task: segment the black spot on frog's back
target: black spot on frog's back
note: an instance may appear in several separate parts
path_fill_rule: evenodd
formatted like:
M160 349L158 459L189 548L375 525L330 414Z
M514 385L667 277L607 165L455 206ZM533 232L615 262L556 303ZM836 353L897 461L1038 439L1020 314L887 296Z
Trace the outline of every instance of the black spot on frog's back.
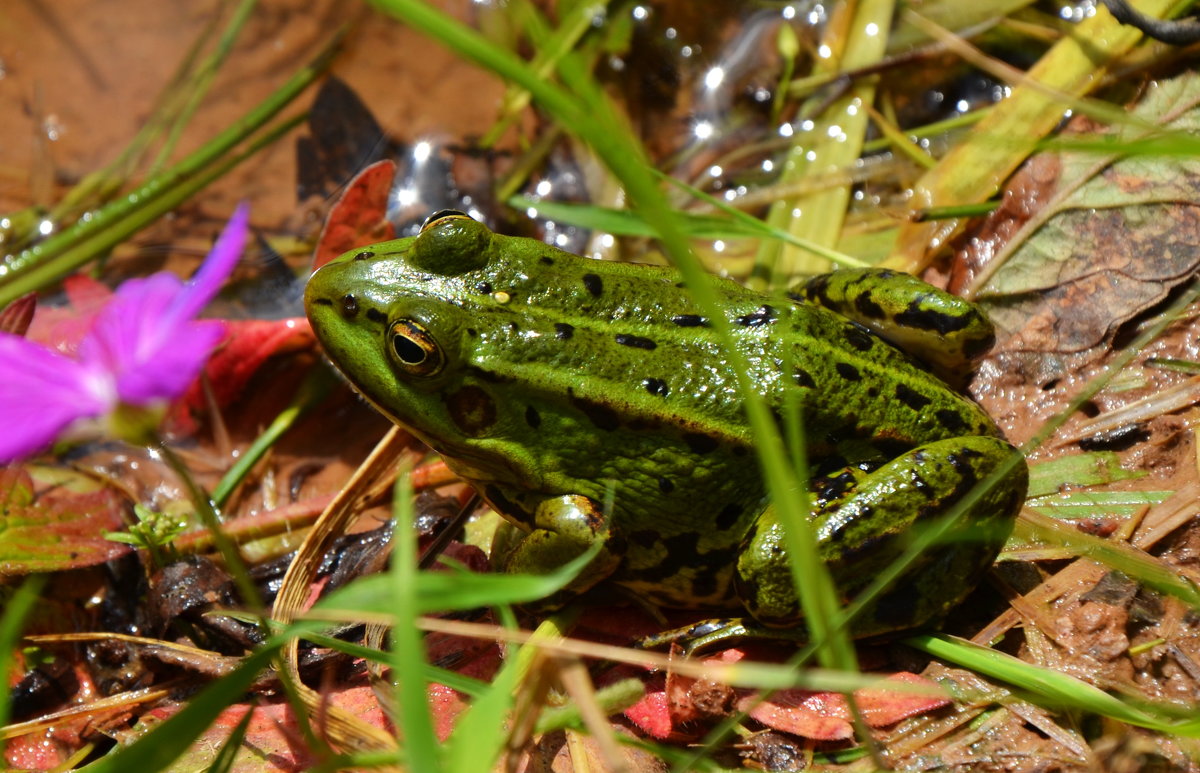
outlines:
M915 411L920 411L931 403L930 398L920 393L903 383L898 383L895 389L895 396L900 402Z
M658 531L651 529L642 529L629 532L628 537L628 542L641 548L648 550L653 548L657 545L660 535Z
M877 339L873 335L863 328L855 323L852 323L844 328L844 337L848 344L859 351L865 352L869 351L875 346Z
M752 313L740 316L734 320L737 325L748 327L756 327L766 325L772 322L777 317L777 312L771 305L763 305L759 309Z
M599 297L603 292L603 282L601 277L594 273L587 273L582 276L582 282L586 290L594 297Z
M623 346L647 350L654 350L657 346L656 342L652 339L640 336L628 334L615 334L615 342Z
M870 319L882 319L887 315L883 307L874 300L870 291L866 291L857 295L853 301L854 308L865 318Z
M994 332L989 333L966 341L963 346L963 354L969 360L975 360L994 347L996 340Z
M905 453L913 448L913 443L901 438L890 437L881 435L872 438L870 442L872 447L878 451L882 458L887 459L893 459Z
M669 387L665 380L657 378L650 377L643 379L642 386L652 395L666 397L669 393Z
M843 362L837 362L834 366L836 372L844 379L848 381L857 381L861 380L861 375L858 369L849 363Z
M935 415L939 424L951 433L963 433L968 427L967 423L959 412L947 409L937 411Z
M934 331L944 335L963 329L974 321L974 316L967 314L947 314L923 307L924 297L919 297L910 302L906 309L895 316L895 321L900 324L917 329Z
M714 522L715 527L720 531L725 531L731 528L737 524L745 509L741 504L735 502L727 504L717 513Z
M672 317L670 322L679 327L706 327L710 325L702 316L693 314L680 314Z

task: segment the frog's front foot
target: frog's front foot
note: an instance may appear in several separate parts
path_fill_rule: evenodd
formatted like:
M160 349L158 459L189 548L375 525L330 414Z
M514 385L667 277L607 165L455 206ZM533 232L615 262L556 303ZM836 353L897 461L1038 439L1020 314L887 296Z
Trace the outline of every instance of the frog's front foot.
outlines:
M523 535L501 560L504 571L511 573L544 574L569 562L599 543L599 553L566 587L536 605L544 609L557 609L611 575L620 563L622 552L605 514L595 500L581 495L566 495L541 501L535 510L533 530Z

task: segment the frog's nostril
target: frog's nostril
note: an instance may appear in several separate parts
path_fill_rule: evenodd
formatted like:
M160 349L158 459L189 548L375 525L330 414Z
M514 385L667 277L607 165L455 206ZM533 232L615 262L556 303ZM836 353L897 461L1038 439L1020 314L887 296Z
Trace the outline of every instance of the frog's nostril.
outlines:
M350 294L346 294L341 299L341 312L342 316L348 319L352 319L357 316L358 310L358 302L354 295Z

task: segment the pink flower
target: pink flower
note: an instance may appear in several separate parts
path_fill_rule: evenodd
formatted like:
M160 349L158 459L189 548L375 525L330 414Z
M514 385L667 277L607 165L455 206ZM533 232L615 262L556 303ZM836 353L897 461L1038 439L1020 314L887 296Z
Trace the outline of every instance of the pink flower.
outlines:
M18 336L0 333L0 462L23 458L44 449L73 424L81 420L106 416L121 406L149 407L180 396L200 371L223 332L223 322L194 319L225 282L239 258L248 234L248 208L242 203L236 211L195 276L186 283L166 272L121 283L111 301L98 313L79 344L75 359Z

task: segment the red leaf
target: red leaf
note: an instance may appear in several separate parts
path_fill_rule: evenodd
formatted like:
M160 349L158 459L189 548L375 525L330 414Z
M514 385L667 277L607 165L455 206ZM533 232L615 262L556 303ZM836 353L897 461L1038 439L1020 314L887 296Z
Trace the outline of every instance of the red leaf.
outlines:
M668 739L672 735L674 730L670 715L665 687L659 686L658 690L648 688L642 699L624 711L624 715L640 729L655 739L662 740Z
M773 693L769 700L755 706L755 696L748 696L739 702L739 708L747 711L751 717L773 729L817 740L830 741L847 739L853 737L853 728L847 703L843 694L800 690L782 690ZM906 718L938 708L949 703L947 698L886 690L881 687L855 691L855 696L867 722L872 727L884 727ZM903 672L888 676L888 681L910 684L937 686L932 681L911 673Z
M291 707L284 701L253 706L238 704L225 709L171 767L176 770L199 770L207 768L214 760L216 751L225 743L229 734L249 710L253 712L244 740L239 748L231 769L263 771L302 771L311 769L319 761L307 747L304 733L298 725ZM353 686L326 690L322 693L329 703L353 714L361 720L373 726L391 730L370 686ZM167 706L151 710L142 720L143 724L151 725L176 713L183 706ZM323 721L321 708L317 708L303 719L319 732Z
M227 321L225 335L206 365L204 375L208 380L218 407L228 406L240 396L247 383L267 360L275 355L311 348L316 342L307 320L302 317L280 320L245 320ZM169 420L172 431L188 435L196 430L196 424L193 418L206 410L207 404L199 378L174 405Z
M389 193L396 170L396 163L390 160L383 160L366 167L350 183L331 209L318 242L313 265L314 271L341 254L355 248L396 238L394 227L386 218Z
M944 697L893 691L880 688L858 690L855 694L860 708L871 727L881 727L892 724L908 717L922 714L949 704L950 700ZM888 677L889 681L934 687L936 683L924 677L908 672L898 672Z
M854 731L846 698L838 693L794 689L776 691L765 701L760 701L757 691L737 690L720 683L670 672L657 688L648 685L648 695L625 712L626 717L645 733L657 739L682 741L697 736L735 710L746 712L751 718L772 729L819 741L838 741L853 738ZM856 691L855 695L868 725L878 728L949 704L947 698L873 688ZM730 648L704 660L711 664L733 664L747 656L742 649ZM935 682L910 673L903 672L889 676L887 681L935 687ZM755 659L764 655L755 650Z
M844 696L836 693L816 693L804 690L782 690L774 693L768 701L755 705L757 698L753 695L743 698L739 703L739 709L747 712L750 717L773 729L812 739L826 741L845 740L853 737L853 728Z
M426 638L427 655L430 662L445 664L457 673L490 682L501 665L501 648L496 642L432 632ZM470 704L464 695L441 684L429 684L428 694L436 733L441 741L448 738L459 715Z
M686 740L703 731L707 725L728 715L735 692L729 686L710 680L703 680L669 671L664 678L655 675L647 685L647 693L640 701L625 711L627 718L652 737L660 739ZM735 663L745 656L739 649L729 649L705 659L706 663ZM688 733L689 723L694 727L695 733ZM678 647L673 646L672 653L678 652Z

